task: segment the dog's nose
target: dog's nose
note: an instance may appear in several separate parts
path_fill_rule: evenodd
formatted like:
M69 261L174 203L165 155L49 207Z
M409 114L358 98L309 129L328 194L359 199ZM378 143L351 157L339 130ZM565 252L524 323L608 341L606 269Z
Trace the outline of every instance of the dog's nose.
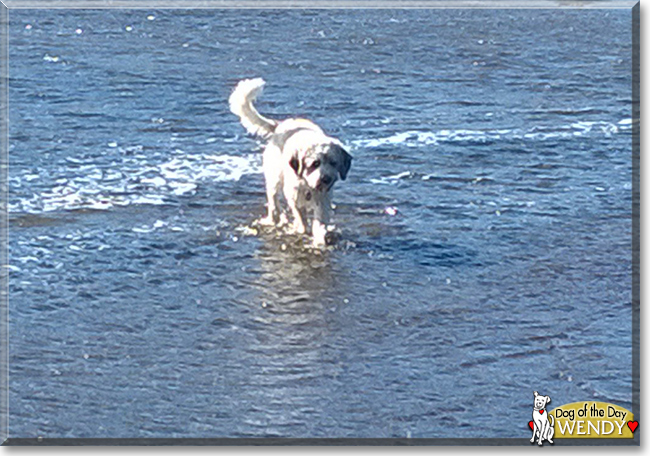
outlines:
M332 182L332 178L329 176L323 176L321 179L322 184L327 185L328 185Z

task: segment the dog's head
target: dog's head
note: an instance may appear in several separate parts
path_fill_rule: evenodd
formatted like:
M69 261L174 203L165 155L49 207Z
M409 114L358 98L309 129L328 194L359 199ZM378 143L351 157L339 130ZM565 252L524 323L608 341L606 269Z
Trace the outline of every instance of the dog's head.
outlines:
M547 404L551 402L551 398L549 396L545 396L539 395L537 391L534 391L534 409L539 410L540 410L545 408Z
M329 191L338 179L345 180L351 166L352 156L336 141L318 144L304 151L294 154L290 160L290 165L299 177L306 181L308 186L317 191Z

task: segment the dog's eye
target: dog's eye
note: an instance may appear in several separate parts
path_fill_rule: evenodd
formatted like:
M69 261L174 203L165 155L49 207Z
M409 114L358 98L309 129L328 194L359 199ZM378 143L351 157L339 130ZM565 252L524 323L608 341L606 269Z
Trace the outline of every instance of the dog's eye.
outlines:
M319 160L315 160L312 164L313 169L314 168L318 168L321 165L321 161Z

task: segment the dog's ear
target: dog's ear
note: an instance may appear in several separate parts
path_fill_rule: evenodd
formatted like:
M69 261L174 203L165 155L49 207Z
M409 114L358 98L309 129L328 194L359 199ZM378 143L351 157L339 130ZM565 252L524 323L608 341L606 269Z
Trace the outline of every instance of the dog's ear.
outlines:
M297 153L294 153L291 157L289 161L289 166L293 169L297 176L302 176L304 165L303 167L303 162L299 157Z
M537 391L534 391L534 396L537 397L539 395Z
M546 396L546 402L547 404L551 402L551 400L550 396Z
M340 174L341 180L345 180L350 169L353 157L339 144L333 144L333 148L337 156L336 162L336 166L337 170Z

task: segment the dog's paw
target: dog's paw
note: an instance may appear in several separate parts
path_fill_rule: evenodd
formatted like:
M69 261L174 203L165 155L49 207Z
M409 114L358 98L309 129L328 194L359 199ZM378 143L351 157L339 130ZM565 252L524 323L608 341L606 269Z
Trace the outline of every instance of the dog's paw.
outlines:
M259 219L256 222L257 225L265 227L271 227L275 226L275 222L273 218L273 217L266 216Z
M289 224L289 220L286 214L285 213L281 213L278 220L277 225L277 227L283 227Z
M301 235L306 233L306 230L304 225L299 223L294 223L288 228L287 232L290 234L294 234Z
M554 443L552 439L547 439L547 441L551 444L553 444Z
M312 246L315 248L320 249L324 249L326 248L328 244L327 240L327 233L319 232L315 232L312 241Z

